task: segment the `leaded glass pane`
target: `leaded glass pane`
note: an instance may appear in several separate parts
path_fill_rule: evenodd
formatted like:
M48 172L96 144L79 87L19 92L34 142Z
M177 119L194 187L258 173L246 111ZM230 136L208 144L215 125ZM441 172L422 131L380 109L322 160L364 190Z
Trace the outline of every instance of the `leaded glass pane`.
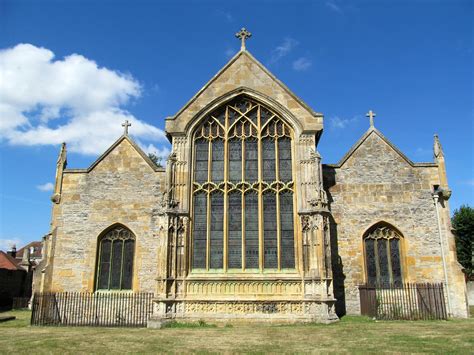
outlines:
M400 261L400 257L399 240L397 239L391 239L390 242L390 254L392 270L392 274L393 282L396 286L400 286L402 283L401 265Z
M242 197L241 193L229 193L228 206L229 206L228 213L228 234L229 232L228 241L228 248L229 252L228 259L228 268L242 268Z
M124 241L124 247L122 273L122 289L132 289L133 266L134 250L134 245L135 241L130 239Z
M193 268L206 268L206 253L207 231L207 195L203 193L199 193L194 196L194 214L193 237Z
M258 226L258 197L256 193L245 194L245 253L246 267L247 269L259 267L259 249Z
M223 268L223 215L224 207L223 194L219 193L213 193L211 196L211 214L210 237L210 268Z
M107 239L102 239L100 247L99 266L99 273L97 285L97 289L108 289L109 287L110 264L111 250L111 241Z
M195 147L196 155L195 159L196 163L195 170L195 182L202 183L208 180L208 151L209 143L205 139L200 139L195 142Z
M288 138L280 138L278 141L279 163L279 170L280 180L286 182L292 180L292 169L291 146L291 140Z
M277 245L277 234L276 211L276 198L275 194L271 193L267 193L263 195L264 226L264 268L278 268Z
M245 180L251 183L257 181L258 177L258 145L257 140L253 139L245 140Z
M120 289L121 278L122 264L122 256L123 240L114 240L112 244L112 259L110 285L110 289Z
M379 271L379 283L383 285L388 285L390 282L390 277L388 265L387 248L387 240L385 239L378 239L377 242L378 257Z
M237 182L241 181L242 177L242 149L241 140L237 139L229 140L229 180L232 182Z
M376 264L375 251L374 245L375 241L372 239L366 239L365 242L367 266L367 270L368 284L373 285L375 285L377 280Z
M295 268L294 253L294 232L293 221L294 217L293 210L293 194L290 192L285 192L280 195L280 213L281 235L281 268Z
M211 170L212 181L216 182L223 181L224 177L224 143L222 139L217 139L212 142L212 172Z
M263 179L268 182L272 182L276 180L275 161L275 143L273 139L269 138L262 139L262 145L263 167Z

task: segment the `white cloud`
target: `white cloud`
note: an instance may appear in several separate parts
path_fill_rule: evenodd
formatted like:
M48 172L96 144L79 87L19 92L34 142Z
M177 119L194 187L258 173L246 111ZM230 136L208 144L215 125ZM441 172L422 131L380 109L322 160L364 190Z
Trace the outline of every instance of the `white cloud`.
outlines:
M472 180L468 180L466 183L471 186L474 186L474 179L470 179Z
M49 182L41 185L38 185L36 186L38 190L46 192L49 191L53 191L54 187L53 183Z
M165 147L159 148L153 145L154 144L142 145L140 142L140 146L145 153L148 154L152 153L161 158L164 163L170 154L171 153L169 148Z
M330 119L331 128L336 129L343 129L359 120L360 116L355 116L351 118L347 119L348 118L341 118L337 116L335 116Z
M272 51L270 60L270 64L273 64L277 62L282 58L287 55L298 45L298 41L292 38L288 37L287 37L285 38L284 38L283 42L274 49Z
M141 139L155 141L166 141L163 131L136 118L123 107L132 100L139 98L143 92L139 82L130 75L99 66L93 61L78 54L73 54L60 60L55 60L53 51L28 44L20 44L12 48L0 50L0 70L2 77L0 84L0 140L6 140L9 144L29 146L38 145L56 145L67 141L69 151L85 154L100 154L123 133L121 124L126 118L132 123L131 134Z
M0 250L7 251L12 250L10 249L14 246L16 246L18 250L21 247L22 243L22 241L21 240L17 238L11 239L1 239L0 237Z
M332 0L326 2L326 6L333 11L337 12L338 13L342 13L342 9L337 3L336 5L336 1Z
M297 71L304 71L308 69L312 64L312 63L309 59L305 57L301 57L293 62L293 69Z
M415 154L417 157L424 158L432 157L433 153L434 152L430 149L419 147L418 147L415 152Z

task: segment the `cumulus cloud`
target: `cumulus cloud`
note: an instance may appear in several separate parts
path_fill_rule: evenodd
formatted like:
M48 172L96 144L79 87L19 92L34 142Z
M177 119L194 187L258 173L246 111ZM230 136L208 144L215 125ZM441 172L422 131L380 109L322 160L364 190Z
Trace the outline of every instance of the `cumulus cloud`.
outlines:
M54 187L53 183L49 182L44 184L38 185L36 186L38 190L46 192L51 191L53 191Z
M121 123L127 118L132 124L131 134L141 139L155 141L166 141L163 131L134 117L123 107L141 96L142 88L139 82L130 75L99 66L94 61L76 53L57 60L51 50L28 44L20 44L12 48L8 48L0 51L0 71L2 75L0 86L0 139L12 145L32 146L37 145L56 145L67 141L69 151L85 154L100 154L115 140L122 134Z
M298 41L290 37L285 37L282 43L272 50L270 61L270 64L274 64L276 63L282 58L287 55L298 45Z
M305 57L301 57L293 62L293 69L297 71L304 71L308 69L312 64L312 63L309 59Z

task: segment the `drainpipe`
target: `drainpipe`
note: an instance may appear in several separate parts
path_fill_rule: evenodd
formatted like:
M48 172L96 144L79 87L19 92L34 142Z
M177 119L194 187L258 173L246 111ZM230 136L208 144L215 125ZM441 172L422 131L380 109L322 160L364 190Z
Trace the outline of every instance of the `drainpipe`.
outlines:
M442 192L437 189L436 191L432 193L432 196L435 204L437 220L438 228L439 239L441 250L445 280L447 296L448 312L448 313L451 317L451 298L449 289L447 269L446 263L446 259L444 251L444 246L442 234L441 223L439 216L439 207L438 209L439 194Z

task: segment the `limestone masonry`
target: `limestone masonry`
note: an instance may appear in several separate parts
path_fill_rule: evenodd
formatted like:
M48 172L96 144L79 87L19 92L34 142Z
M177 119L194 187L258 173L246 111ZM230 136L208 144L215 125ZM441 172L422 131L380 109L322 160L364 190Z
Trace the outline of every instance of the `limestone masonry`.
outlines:
M112 292L151 292L155 294L153 319L237 319L332 322L342 314L360 314L359 285L373 282L408 283L443 282L450 316L467 318L466 287L461 269L456 260L454 238L451 229L448 199L450 195L443 152L437 136L434 145L434 163L413 163L372 125L338 164L322 164L317 148L323 127L323 115L312 110L275 77L245 49L246 32L242 32L242 49L175 116L166 118L166 131L172 144L172 152L164 168L156 166L128 135L128 121L123 135L88 169L67 169L66 145L62 146L57 164L50 233L44 239L45 256L40 275L35 282L38 292L63 291ZM270 143L272 155L260 147ZM236 173L239 182L231 180ZM248 179L253 170L255 179Z

